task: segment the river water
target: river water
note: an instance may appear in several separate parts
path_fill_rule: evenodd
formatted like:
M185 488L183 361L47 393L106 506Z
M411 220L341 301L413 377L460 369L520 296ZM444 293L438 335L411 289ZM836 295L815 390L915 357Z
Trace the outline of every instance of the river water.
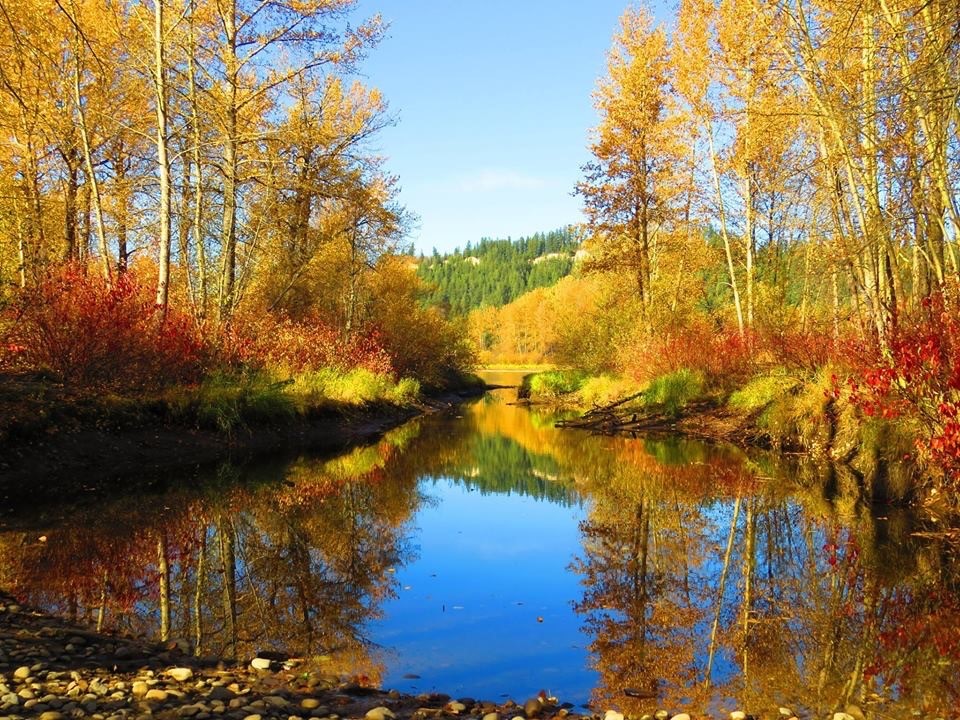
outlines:
M303 456L191 471L162 479L149 491L56 509L17 509L0 527L0 585L30 603L112 630L159 638L162 598L169 600L169 636L200 654L249 656L271 649L308 659L307 667L407 692L441 691L459 697L523 700L542 691L577 705L639 713L665 706L714 713L740 708L776 715L778 705L818 716L856 703L870 718L950 717L960 702L960 564L954 552L908 511L863 505L854 472L789 458L676 438L612 438L553 428L556 415L513 405L515 390L498 390L449 414L419 418L389 433L379 442L335 458ZM486 378L507 384L520 381L517 373Z

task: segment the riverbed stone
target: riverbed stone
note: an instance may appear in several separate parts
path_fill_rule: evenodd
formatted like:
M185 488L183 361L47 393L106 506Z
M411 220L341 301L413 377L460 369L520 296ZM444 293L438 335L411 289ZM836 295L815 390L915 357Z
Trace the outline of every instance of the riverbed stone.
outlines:
M859 706L852 704L848 704L845 709L845 712L856 720L866 720L865 716Z
M252 660L250 664L254 669L261 670L269 670L271 666L271 660L264 658L257 657Z
M496 712L489 712L483 716L482 720L500 720L500 715Z
M680 713L672 716L671 720L691 720L691 716L687 713Z
M604 718L604 720L624 720L624 715L621 713L611 709L606 711Z
M378 706L368 710L365 715L366 720L393 720L397 717L394 712L388 708L383 706Z
M31 669L27 666L22 666L17 668L14 672L14 678L21 681L25 680L31 676Z
M167 700L169 696L168 692L157 688L152 688L145 693L144 699L150 701L163 702Z
M314 698L303 698L300 703L300 707L306 710L313 710L319 708L321 705L321 700Z
M531 698L526 701L523 707L524 713L527 718L534 718L540 715L543 709L543 702L538 698Z
M167 670L165 674L169 677L179 682L184 682L191 679L193 676L193 672L190 668L182 667L175 667Z
M63 720L64 717L62 713L58 711L45 711L39 715L39 720Z
M746 720L747 715L744 711L740 710L736 710L731 712L729 716L731 720Z

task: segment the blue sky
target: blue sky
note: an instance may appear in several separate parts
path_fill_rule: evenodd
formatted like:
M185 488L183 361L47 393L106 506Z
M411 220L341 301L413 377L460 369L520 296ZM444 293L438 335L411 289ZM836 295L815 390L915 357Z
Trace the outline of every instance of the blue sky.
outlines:
M417 251L449 250L483 237L519 237L581 220L579 200L570 194L588 157L588 130L597 123L591 97L597 78L604 72L606 52L628 0L360 0L359 13L364 16L379 11L390 24L388 36L363 65L364 81L382 90L398 123L380 135L376 146L388 159L388 169L400 177L402 203L420 218L411 235Z

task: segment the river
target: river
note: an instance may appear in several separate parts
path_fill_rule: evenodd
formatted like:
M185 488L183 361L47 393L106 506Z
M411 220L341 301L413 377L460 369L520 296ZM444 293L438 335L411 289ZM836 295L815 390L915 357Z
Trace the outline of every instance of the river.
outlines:
M42 508L15 508L0 527L0 586L35 605L110 630L159 638L168 614L167 635L199 654L247 657L268 649L308 659L308 667L407 692L441 691L459 697L524 700L542 691L578 706L642 713L657 707L681 707L715 713L738 708L820 714L856 704L873 718L948 716L960 701L960 567L955 550L931 536L930 528L907 510L863 505L853 472L769 453L751 452L674 437L640 438L603 437L553 427L556 415L511 404L516 391L504 388L446 414L420 417L390 432L377 443L337 457L280 458L194 470L159 479L150 491ZM516 383L518 374L502 374L487 381Z

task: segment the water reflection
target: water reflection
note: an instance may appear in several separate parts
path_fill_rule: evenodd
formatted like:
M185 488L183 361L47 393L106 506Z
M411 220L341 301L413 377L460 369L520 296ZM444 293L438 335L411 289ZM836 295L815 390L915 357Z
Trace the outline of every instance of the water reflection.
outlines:
M249 655L268 648L314 659L326 669L396 686L410 669L423 677L405 689L435 688L482 696L535 692L542 685L561 697L641 714L663 705L713 713L739 706L758 711L783 705L818 714L856 704L872 717L901 717L910 711L943 716L960 700L960 610L957 555L943 544L912 534L921 527L908 513L884 510L880 516L858 501L858 479L849 472L682 440L601 438L553 428L551 416L508 405L509 391L462 408L459 417L426 417L388 434L381 442L334 459L301 458L291 462L220 468L150 497L120 497L51 522L21 509L0 535L0 586L33 603L108 629L181 640L199 654ZM490 627L498 628L495 648L475 651Z

